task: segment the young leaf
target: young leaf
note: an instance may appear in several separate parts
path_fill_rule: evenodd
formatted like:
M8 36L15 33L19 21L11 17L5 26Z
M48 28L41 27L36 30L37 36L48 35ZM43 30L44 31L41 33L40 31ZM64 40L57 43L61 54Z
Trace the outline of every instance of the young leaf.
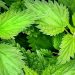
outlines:
M66 26L67 26L67 25L69 21L68 22L69 16L68 18L69 14L67 8L61 4L60 6L57 2L52 3L54 2L51 1L49 2L36 0L32 3L28 3L28 1L26 4L27 8L31 10L31 11L36 13L39 18L41 18L36 22L39 24L38 27L42 33L43 31L44 34L51 35L55 35L60 33L64 31Z
M25 61L26 65L33 69L34 70L40 75L41 75L42 71L49 65L47 64L51 64L51 65L56 63L57 60L55 56L54 58L51 52L52 51L50 51L46 49L39 49L41 50L36 50L36 52L30 52L29 50L25 52L24 57L25 57Z
M59 63L63 64L67 62L68 61L70 61L70 57L74 58L75 48L75 36L70 34L68 34L64 36L61 43L60 48L61 48L59 53L58 62Z
M23 58L21 53L18 51L21 51L16 48L17 47L13 47L10 45L4 44L0 44L0 75L16 75L20 74L23 67L23 63L24 64L22 60Z
M25 75L38 75L37 72L36 72L30 68L26 66L24 66L24 69Z
M56 65L50 66L50 65L43 71L42 75L75 75L75 61L71 61L71 62L61 65Z
M28 11L16 12L12 10L12 12L10 9L9 11L0 15L0 37L4 39L9 39L13 37L14 36L15 36L25 28L30 26L30 24L34 22L35 16L35 14L33 15L34 14Z
M44 49L48 49L52 48L52 40L51 42L52 37L45 35L39 32L40 31L36 28L35 27L28 29L28 30L27 34L28 32L27 40L28 38L28 42L30 45L28 46L32 47L32 50L41 49L41 48ZM42 37L41 38L41 36L42 36Z

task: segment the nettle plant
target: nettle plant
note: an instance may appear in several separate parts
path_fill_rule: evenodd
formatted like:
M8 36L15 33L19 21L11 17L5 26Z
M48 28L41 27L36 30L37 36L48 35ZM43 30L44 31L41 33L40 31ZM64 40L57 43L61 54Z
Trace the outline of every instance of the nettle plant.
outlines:
M75 36L75 0L60 0L56 1L50 0L46 1L46 0L8 0L0 0L0 75L75 75Z

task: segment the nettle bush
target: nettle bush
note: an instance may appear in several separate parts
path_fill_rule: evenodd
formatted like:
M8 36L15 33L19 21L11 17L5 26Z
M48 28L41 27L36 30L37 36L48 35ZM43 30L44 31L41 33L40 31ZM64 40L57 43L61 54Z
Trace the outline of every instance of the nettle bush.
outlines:
M75 36L75 0L57 0L59 1L51 0L47 0L49 1L43 0L4 0L0 0L0 75L75 75Z

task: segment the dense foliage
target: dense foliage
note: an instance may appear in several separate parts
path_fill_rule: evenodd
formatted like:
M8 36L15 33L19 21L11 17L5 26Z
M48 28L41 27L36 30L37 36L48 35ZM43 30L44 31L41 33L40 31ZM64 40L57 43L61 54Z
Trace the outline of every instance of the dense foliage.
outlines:
M0 0L0 75L75 75L75 0Z

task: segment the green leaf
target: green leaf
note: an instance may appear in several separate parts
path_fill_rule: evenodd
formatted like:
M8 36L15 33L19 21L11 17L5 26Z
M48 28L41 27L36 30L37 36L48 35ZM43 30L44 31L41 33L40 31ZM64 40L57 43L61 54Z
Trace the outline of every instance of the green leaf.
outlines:
M72 16L73 25L75 26L75 12Z
M55 49L59 50L60 49L59 45L60 46L62 39L65 34L66 33L63 33L59 34L53 37L53 45Z
M10 5L10 10L18 11L19 9L21 11L26 10L26 5L25 7L24 1L20 1L20 0L19 1L12 3L11 7Z
M10 45L4 44L0 44L0 75L16 75L20 74L23 67L23 63L24 64L22 60L23 58L21 53L18 51L21 51L17 49L17 48Z
M37 0L32 3L28 3L28 1L26 4L27 8L31 10L31 11L36 13L39 19L37 22L39 25L37 26L40 30L42 32L45 34L50 35L55 35L61 33L65 30L65 28L68 24L69 20L68 22L69 17L69 13L66 7L62 5L60 5L56 2L53 3L52 1L48 2L44 1L39 1Z
M72 12L75 12L75 0L58 0L58 2L63 4L67 6Z
M41 48L44 49L48 49L52 48L51 45L52 47L52 43L51 39L53 39L49 36L45 35L41 33L40 33L38 29L34 27L31 27L33 28L28 29L27 34L28 34L27 39L28 39L28 43L31 44L28 46L32 47L32 50L41 49ZM25 32L26 32L26 31L25 30ZM42 37L41 38L41 36L42 36Z
M58 63L64 64L65 63L68 61L70 61L70 57L74 58L75 48L75 36L70 34L68 34L64 36L61 43L60 48L61 48L59 52Z
M24 66L24 69L25 75L38 75L37 72L36 72L27 66Z
M2 1L0 1L0 7L4 7L3 8L8 10L8 7L5 5L6 3Z
M9 11L0 15L0 37L4 39L9 39L13 37L14 36L15 36L24 29L25 29L30 26L30 24L34 22L35 18L35 14L33 15L31 14L34 14L28 11L24 11L20 12L21 11L16 12L13 10L11 11L10 9Z
M50 53L52 52L46 49L39 49L41 50L36 50L36 52L30 52L30 50L27 50L24 55L25 59L25 61L26 65L33 69L34 70L40 75L41 75L42 71L49 65L47 64L55 64L57 60L56 57L53 57L52 53Z
M75 75L75 61L71 61L71 62L61 65L52 65L54 66L49 65L43 72L42 75Z
M18 1L22 1L20 0L2 0L7 3L6 4L9 6L13 3Z

